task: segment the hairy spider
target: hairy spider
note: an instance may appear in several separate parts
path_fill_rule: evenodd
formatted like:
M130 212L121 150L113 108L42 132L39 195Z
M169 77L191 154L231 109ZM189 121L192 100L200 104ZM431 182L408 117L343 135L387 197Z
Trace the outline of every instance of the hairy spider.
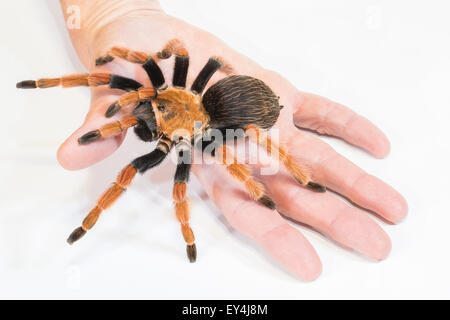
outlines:
M319 184L312 182L308 170L293 159L287 150L262 134L260 130L272 128L279 116L280 108L277 95L262 81L249 76L233 75L233 68L220 57L211 57L196 78L189 91L185 88L189 62L188 53L181 41L174 39L166 44L162 51L152 54L134 51L120 47L113 47L103 56L96 59L96 65L103 65L117 58L142 65L150 79L153 87L145 87L137 81L114 74L98 73L65 76L58 78L20 81L16 86L23 89L36 88L90 86L106 85L112 88L128 91L109 107L105 114L106 117L111 117L121 110L123 114L121 120L107 124L96 130L88 132L78 139L79 144L86 144L118 135L128 128L133 127L138 137L144 141L158 140L156 148L151 152L135 159L120 172L115 182L98 200L96 204L83 221L81 226L75 229L66 241L71 244L81 238L97 221L102 211L108 208L128 187L137 172L142 173L162 162L173 147L177 150L178 162L174 179L173 198L176 216L181 225L182 234L187 245L187 254L190 262L195 262L197 253L193 232L189 224L189 208L186 193L186 185L189 179L191 152L196 141L209 135L212 129L241 129L257 144L265 147L268 153L277 157L293 177L301 184L317 192L324 192L325 188ZM276 204L266 195L263 185L254 178L248 165L237 163L235 156L227 148L223 141L213 141L217 144L220 161L234 178L241 182L250 196L264 206L274 209ZM175 62L172 86L167 85L157 62L162 59L167 59L175 55ZM219 70L228 75L213 85L202 95L205 86L214 73ZM202 139L203 150L213 142L204 143L210 139ZM179 136L180 128L184 133Z

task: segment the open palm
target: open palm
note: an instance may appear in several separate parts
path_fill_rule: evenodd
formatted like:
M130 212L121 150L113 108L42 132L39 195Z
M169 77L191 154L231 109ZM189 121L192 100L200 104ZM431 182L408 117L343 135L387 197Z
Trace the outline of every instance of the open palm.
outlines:
M264 69L246 57L229 48L220 40L208 33L167 15L159 10L147 10L126 5L118 5L116 11L111 11L103 16L87 17L85 26L80 30L71 34L74 45L83 63L90 72L110 72L135 79L147 86L152 86L141 66L118 60L95 68L95 58L104 54L114 45L150 53L160 51L167 41L174 38L180 39L185 45L191 58L187 82L188 87L210 56L219 55L232 64L236 73L255 77L265 82L280 98L280 104L284 106L274 128L278 129L281 141L285 144L293 155L311 168L313 180L342 195L361 207L365 208L395 223L403 219L407 212L407 204L400 194L384 182L370 175L334 151L329 145L310 133L297 129L299 127L342 138L352 144L365 149L380 159L389 153L389 143L384 134L366 119L345 107L321 97L299 91L286 80L275 72ZM344 246L355 250L373 259L380 260L388 256L391 246L390 239L377 223L358 208L350 206L331 193L315 193L302 187L282 171L273 175L263 175L259 177L277 205L277 211L272 211L249 198L220 165L197 164L191 167L206 191L226 217L232 226L257 242L272 256L286 268L304 280L314 280L321 272L321 262L314 249L301 233L289 224L280 214L317 229ZM124 135L82 146L76 140L85 133L112 120L104 117L105 110L124 92L98 87L92 90L91 108L82 126L63 143L58 152L58 159L63 167L74 170L87 167L103 159L115 151L123 141ZM166 79L172 79L173 59L161 61L160 66ZM211 78L209 86L225 76L220 71Z

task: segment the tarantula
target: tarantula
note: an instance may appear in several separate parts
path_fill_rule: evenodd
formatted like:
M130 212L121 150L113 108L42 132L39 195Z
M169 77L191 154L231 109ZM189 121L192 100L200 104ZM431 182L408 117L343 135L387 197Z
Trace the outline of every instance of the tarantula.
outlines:
M190 89L186 89L186 81L189 63L188 53L181 41L174 39L166 44L162 51L152 54L134 51L120 47L113 47L104 55L96 59L96 65L103 65L117 58L142 65L150 79L153 87L145 87L137 81L114 74L98 73L65 76L58 78L20 81L15 87L24 89L56 87L95 86L106 85L110 88L128 91L107 109L105 116L110 118L121 110L124 115L120 120L105 125L98 129L82 135L77 141L81 144L86 144L120 134L128 128L133 127L138 137L144 141L158 141L155 149L151 152L135 159L120 172L115 182L98 200L95 207L90 211L80 226L71 233L66 242L70 244L80 239L97 221L102 211L108 208L128 187L137 172L142 173L159 164L164 160L171 149L175 147L178 159L174 180L173 195L176 216L181 225L182 234L187 245L187 255L190 262L195 262L197 254L193 232L189 224L189 209L186 189L190 171L192 147L200 137L202 149L214 142L218 148L214 156L219 156L221 162L232 176L243 184L250 197L269 208L274 210L275 204L266 194L263 185L254 178L248 165L237 163L236 158L226 146L226 137L221 142L205 138L211 135L211 130L240 129L256 143L265 147L268 153L277 157L293 177L301 184L314 191L325 192L325 187L312 181L306 168L294 160L286 149L265 136L261 130L271 128L277 120L280 112L279 97L261 80L249 76L234 75L232 67L221 58L216 56L211 57L196 78ZM175 56L174 72L171 86L167 84L157 62L171 57ZM203 90L211 77L218 70L228 75L213 85L202 95ZM177 134L182 129L183 134Z

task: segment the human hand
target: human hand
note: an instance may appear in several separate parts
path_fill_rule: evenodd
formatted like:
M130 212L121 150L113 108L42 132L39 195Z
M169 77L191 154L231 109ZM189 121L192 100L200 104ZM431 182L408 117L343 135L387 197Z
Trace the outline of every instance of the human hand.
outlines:
M280 138L293 155L311 168L313 179L361 206L395 223L403 219L407 212L407 204L400 194L379 179L368 174L337 153L323 141L307 132L299 130L296 126L339 137L368 151L380 159L389 153L389 142L382 132L367 120L344 107L321 97L299 91L277 73L266 70L228 47L216 37L163 13L154 1L111 1L81 2L82 25L80 30L71 30L71 37L82 62L90 72L109 72L136 79L147 87L151 85L141 66L117 60L96 68L93 61L114 46L121 46L151 53L159 51L169 39L178 38L186 45L191 58L187 83L191 83L210 56L220 55L232 64L236 73L252 76L262 80L280 96L280 104L284 106L274 128L279 130ZM288 224L283 217L248 198L232 180L221 166L197 164L192 169L207 192L227 218L231 225L257 242L272 256L286 268L304 280L313 280L321 273L321 264L316 252L300 232ZM339 243L376 260L384 259L388 255L391 245L389 237L372 219L358 209L350 206L329 193L317 194L301 187L281 172L275 175L260 177L277 205L277 210L287 217L318 229ZM63 167L74 170L87 167L105 158L117 149L123 141L124 135L86 145L80 146L77 140L81 135L112 120L103 117L106 110L123 92L97 87L92 89L92 97L90 110L83 125L63 143L58 152L58 159ZM159 63L167 80L172 78L172 59ZM217 72L208 84L212 84L225 76ZM71 1L62 1L63 7L69 5Z

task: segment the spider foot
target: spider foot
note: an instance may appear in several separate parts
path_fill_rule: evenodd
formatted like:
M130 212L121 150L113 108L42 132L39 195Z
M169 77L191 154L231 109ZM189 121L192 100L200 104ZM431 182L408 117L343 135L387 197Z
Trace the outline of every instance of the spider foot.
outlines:
M172 52L168 49L163 49L162 51L158 52L157 53L157 57L160 59L167 59L171 57L172 56Z
M95 64L96 66L100 66L110 62L114 60L114 57L112 56L106 55L108 56L103 56L99 57L95 60Z
M76 241L78 240L86 234L86 232L82 227L78 227L71 233L67 240L67 242L71 245Z
M112 104L111 104L109 108L107 110L105 114L105 117L109 118L115 115L121 108L121 106L116 102Z
M19 82L16 84L16 88L21 89L32 89L37 88L37 86L36 81L32 80L27 80Z
M311 191L322 193L327 191L326 187L318 183L314 182L311 181L306 184L300 180L296 178L296 181L300 184L307 188L308 189L313 190Z
M101 138L101 134L99 130L93 130L95 131L91 131L85 134L78 139L78 143L81 144L88 144L96 141L100 139Z
M195 243L194 243L190 245L187 245L187 255L190 262L192 263L196 261L197 253L197 251Z
M310 182L305 186L309 189L315 192L319 192L321 193L326 192L326 187L318 183L312 182Z
M275 209L276 205L272 199L266 195L264 195L257 200L260 204L261 204L272 210Z

